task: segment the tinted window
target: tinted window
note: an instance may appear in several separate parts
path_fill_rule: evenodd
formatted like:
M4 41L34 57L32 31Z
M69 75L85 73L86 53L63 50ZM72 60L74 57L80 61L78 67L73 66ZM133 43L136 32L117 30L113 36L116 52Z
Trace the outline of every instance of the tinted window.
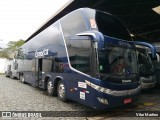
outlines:
M91 44L90 42L92 41L86 40L68 40L67 42L67 46L70 62L72 67L73 67L78 70L87 74L90 74L90 60L91 48Z
M57 55L62 57L66 56L65 47L64 48L64 43L61 31L60 32L59 22L55 22L55 23L51 25L51 26L47 28L29 41L27 42L25 47L27 47L26 50L28 54L27 58L31 58L35 57L35 53L36 51L39 52L45 50L43 49L48 49L49 56L53 56Z
M79 10L77 11L75 11L67 15L61 19L61 24L64 35L67 40L67 37L75 34L78 33L86 31L86 22L84 20L82 12Z
M90 74L90 56L91 44L89 40L69 40L69 36L71 36L81 32L83 32L87 30L86 25L86 21L85 23L84 18L82 12L79 10L71 13L61 19L61 24L63 32L66 42L69 58L70 62L72 67L78 70L87 74Z
M130 35L126 28L119 20L120 19L118 19L110 14L103 12L90 9L84 9L84 11L86 14L89 20L91 27L91 29L95 29L94 21L95 19L95 22L97 29L105 35L116 38L125 40L129 40L130 42L131 38Z
M136 59L136 51L135 53L134 49L131 49L124 47L117 46L106 44L106 46L105 50L101 51L99 51L99 61L100 69L100 73L106 73L118 75L123 75L129 72L130 73L136 73L137 71L137 65L135 64L137 60Z

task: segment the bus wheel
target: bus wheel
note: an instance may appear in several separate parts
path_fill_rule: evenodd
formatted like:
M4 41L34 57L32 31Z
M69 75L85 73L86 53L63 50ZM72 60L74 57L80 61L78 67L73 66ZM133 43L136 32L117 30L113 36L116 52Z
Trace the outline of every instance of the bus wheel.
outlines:
M24 85L25 81L24 75L20 75L20 80Z
M65 88L66 90L65 85L61 79L58 83L57 90L58 97L61 101L66 102L67 101L66 92Z
M55 91L52 83L51 80L48 80L47 85L47 91L48 95L54 96L55 94L56 96L56 92Z

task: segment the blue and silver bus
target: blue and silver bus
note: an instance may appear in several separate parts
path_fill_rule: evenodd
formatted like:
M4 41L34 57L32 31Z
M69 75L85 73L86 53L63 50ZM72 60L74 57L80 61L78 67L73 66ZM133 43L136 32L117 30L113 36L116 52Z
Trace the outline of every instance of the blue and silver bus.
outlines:
M152 62L152 59L156 58L156 48L151 44L146 42L142 42L136 41L135 44L136 44L137 52L139 67L140 80L141 84L141 89L144 90L148 89L153 88L156 86L156 74L155 69Z
M153 65L155 69L157 82L157 86L160 87L160 49L159 45L154 46L156 47L156 57L154 58L152 58Z
M91 107L99 109L103 109L111 107L120 106L131 103L135 101L140 91L139 78L138 71L137 58L135 46L134 42L132 40L128 31L122 23L115 17L111 14L93 9L87 8L80 8L66 15L58 20L26 42L23 46L19 48L15 55L14 61L18 68L17 70L22 83L26 83L46 89L49 95L57 95L60 100L65 101L69 99Z

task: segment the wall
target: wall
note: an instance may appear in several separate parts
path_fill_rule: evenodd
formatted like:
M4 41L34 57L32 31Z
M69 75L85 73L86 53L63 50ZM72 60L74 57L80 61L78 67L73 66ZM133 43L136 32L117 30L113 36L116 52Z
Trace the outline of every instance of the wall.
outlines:
M0 73L5 73L5 65L9 60L4 58L0 58Z

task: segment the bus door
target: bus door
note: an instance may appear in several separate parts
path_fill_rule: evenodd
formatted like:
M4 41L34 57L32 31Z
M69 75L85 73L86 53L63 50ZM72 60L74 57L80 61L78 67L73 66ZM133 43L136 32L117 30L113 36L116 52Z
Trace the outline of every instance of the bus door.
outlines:
M42 84L42 63L43 59L41 58L35 59L36 61L36 77L35 75L36 79L36 84L37 86L41 86Z

